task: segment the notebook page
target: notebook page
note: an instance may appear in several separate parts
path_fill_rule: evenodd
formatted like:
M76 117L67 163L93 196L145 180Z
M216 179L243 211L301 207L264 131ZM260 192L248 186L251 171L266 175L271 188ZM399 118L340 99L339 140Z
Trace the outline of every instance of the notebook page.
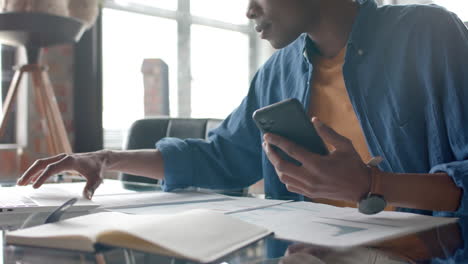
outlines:
M109 212L87 215L69 219L62 221L14 231L7 233L6 243L15 244L56 248L67 249L73 249L85 251L94 251L94 242L98 233L118 228L127 222L126 215L118 213L107 213Z
M264 228L241 221L235 218L221 213L204 210L192 210L190 211L176 214L171 216L151 215L130 215L133 225L129 227L128 232L148 242L152 243L165 250L192 260L203 262L210 262L266 236L272 232ZM111 244L115 242L111 237L102 242ZM131 248L133 244L129 243L126 247ZM161 253L160 249L154 252Z

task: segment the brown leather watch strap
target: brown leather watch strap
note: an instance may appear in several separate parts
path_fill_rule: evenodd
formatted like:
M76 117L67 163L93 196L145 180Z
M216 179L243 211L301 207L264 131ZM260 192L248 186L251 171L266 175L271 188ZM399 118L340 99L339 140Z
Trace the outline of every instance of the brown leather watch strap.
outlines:
M381 172L379 168L370 166L371 172L371 184L370 193L373 194L383 195L381 188L381 176L382 176Z
M371 160L367 162L367 166L371 169L371 174L370 181L371 181L369 193L372 194L377 194L382 195L382 190L380 189L381 185L381 172L379 168L377 166L383 161L383 157L378 156L371 159Z

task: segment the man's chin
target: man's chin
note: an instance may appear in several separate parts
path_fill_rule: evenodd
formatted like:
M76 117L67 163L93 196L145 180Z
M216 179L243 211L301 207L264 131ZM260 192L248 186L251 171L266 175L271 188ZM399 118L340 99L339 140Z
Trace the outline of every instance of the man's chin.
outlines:
M274 49L281 49L287 46L287 44L284 44L284 43L273 40L267 40Z
M287 46L294 41L288 41L273 39L267 39L267 40L274 49L281 49Z

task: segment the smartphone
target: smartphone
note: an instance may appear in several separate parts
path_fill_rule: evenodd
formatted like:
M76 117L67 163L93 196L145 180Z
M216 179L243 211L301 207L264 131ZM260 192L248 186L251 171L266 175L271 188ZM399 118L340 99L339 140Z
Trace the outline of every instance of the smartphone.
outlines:
M301 103L296 98L291 98L256 110L253 114L253 118L257 126L262 133L272 133L284 137L314 153L322 155L328 155L328 150L322 139L317 133L313 124L307 115ZM283 151L276 146L272 146L279 154L284 159L292 162L299 166L303 164L290 157Z

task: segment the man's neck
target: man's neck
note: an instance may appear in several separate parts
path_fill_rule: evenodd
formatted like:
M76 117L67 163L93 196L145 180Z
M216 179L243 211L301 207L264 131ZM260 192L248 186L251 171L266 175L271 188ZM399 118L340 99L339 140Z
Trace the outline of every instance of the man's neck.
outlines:
M359 4L351 0L334 0L324 4L323 11L320 18L320 23L316 28L309 31L308 34L315 44L322 56L330 58L335 57L346 45L359 9Z

